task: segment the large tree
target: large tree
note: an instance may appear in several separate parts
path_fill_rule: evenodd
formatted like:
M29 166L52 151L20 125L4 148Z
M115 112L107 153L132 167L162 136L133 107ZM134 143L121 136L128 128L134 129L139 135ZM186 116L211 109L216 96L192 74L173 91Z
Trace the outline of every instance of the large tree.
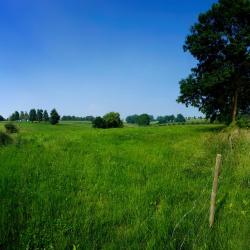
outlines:
M18 121L20 119L20 115L18 111L15 111L10 117L9 119L12 121Z
M137 120L137 124L140 126L146 126L150 125L150 116L147 114L142 114L138 116Z
M184 47L184 51L188 51L197 59L198 63L196 67L191 70L191 74L187 78L180 81L180 96L176 101L197 107L210 119L220 119L235 122L237 114L248 112L250 108L250 0L219 0L219 2L212 5L211 9L199 16L198 22L191 27L191 33L187 36Z
M126 118L126 122L129 123L133 124L137 123L138 115L134 114L134 115L127 116Z
M186 122L186 121L185 117L181 114L177 114L177 116L175 120L175 122L183 122L181 123L185 122Z
M49 116L47 110L44 110L43 115L43 120L46 122L50 121L49 120Z
M53 125L57 124L59 122L60 118L60 116L56 110L57 109L53 109L50 114L50 123Z
M43 120L43 110L41 109L37 109L37 121L40 122Z
M32 123L33 122L37 120L37 114L35 109L31 109L29 113L29 119Z
M20 120L25 120L25 116L24 111L21 111L20 114Z

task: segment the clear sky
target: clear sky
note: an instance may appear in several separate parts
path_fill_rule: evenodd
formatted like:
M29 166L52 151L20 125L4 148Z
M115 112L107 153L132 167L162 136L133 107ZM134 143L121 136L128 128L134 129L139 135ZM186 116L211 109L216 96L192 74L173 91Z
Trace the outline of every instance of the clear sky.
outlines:
M179 80L187 76L195 62L191 55L183 52L182 46L191 26L197 19L199 13L207 10L215 0L87 0L0 0L0 114L6 117L16 110L28 110L34 108L41 108L50 110L55 107L61 115L102 115L107 112L112 111L120 112L123 118L129 114L146 112L155 115L175 114L182 113L187 116L199 115L198 110L175 103L179 92Z

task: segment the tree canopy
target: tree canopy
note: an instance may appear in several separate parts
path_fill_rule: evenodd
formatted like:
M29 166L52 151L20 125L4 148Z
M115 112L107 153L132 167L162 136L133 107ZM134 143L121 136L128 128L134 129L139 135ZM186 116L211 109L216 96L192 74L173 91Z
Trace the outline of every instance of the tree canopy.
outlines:
M148 126L150 123L150 116L147 114L142 114L138 116L137 121L138 125L141 126Z
M212 5L211 9L199 16L198 21L191 28L191 33L187 36L184 47L184 51L189 51L198 61L197 67L192 68L191 73L187 78L180 81L180 95L176 101L197 107L211 120L218 119L230 121L235 121L237 114L249 112L250 108L250 12L250 0L219 0L219 2Z
M116 128L123 127L123 123L121 119L120 118L120 114L116 112L110 112L101 117L96 117L92 122L93 127L98 128Z
M130 115L126 117L126 121L127 123L136 124L137 122L138 115L136 114L132 115Z
M167 115L165 116L158 116L156 120L157 120L159 124L170 123L171 123L175 122L175 118L176 119L174 115Z
M43 121L48 122L49 120L49 116L47 110L44 110L43 115Z
M52 109L51 113L50 114L50 123L53 125L57 124L59 122L60 118L60 117L57 111L55 110L57 109Z
M106 114L103 117L104 121L105 119L106 125L109 128L115 128L122 127L123 125L123 123L121 119L120 118L120 114L116 112L110 112Z
M104 119L101 117L99 116L95 118L92 122L92 126L95 128L106 128L106 123Z
M32 123L33 122L37 120L37 114L35 109L31 109L29 113L29 119Z
M185 117L181 114L177 114L177 116L175 120L175 122L180 123L182 123L186 121Z
M42 109L38 109L37 112L37 121L40 122L43 120L43 110Z

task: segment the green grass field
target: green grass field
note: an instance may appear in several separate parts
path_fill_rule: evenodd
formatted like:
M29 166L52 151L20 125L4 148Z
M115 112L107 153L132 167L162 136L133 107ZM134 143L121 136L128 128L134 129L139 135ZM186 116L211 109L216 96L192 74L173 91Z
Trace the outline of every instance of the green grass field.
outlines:
M249 209L250 205L250 133L242 130L239 136L233 140L233 151L228 143L227 134L221 125L202 125L135 127L101 130L91 128L89 124L77 123L66 123L53 126L46 124L19 124L20 132L15 138L15 144L0 148L0 249L214 249L249 249L250 221ZM211 230L208 224L210 196L212 187L215 158L217 153L222 153L223 162L219 186L215 225ZM0 124L0 130L4 125Z

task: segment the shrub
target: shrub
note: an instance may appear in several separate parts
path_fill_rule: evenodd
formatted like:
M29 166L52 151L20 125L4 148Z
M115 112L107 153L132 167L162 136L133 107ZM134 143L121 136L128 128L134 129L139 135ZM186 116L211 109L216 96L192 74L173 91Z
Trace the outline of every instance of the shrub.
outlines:
M0 131L0 146L4 146L9 144L12 143L12 139L7 133Z
M7 123L6 125L5 123L5 128L7 133L17 133L18 131L18 129L15 124L11 123Z
M101 117L96 117L92 122L92 126L95 128L106 128L106 124L105 120Z
M237 124L240 128L250 128L250 115L243 115L238 119Z
M97 117L93 120L92 124L94 128L116 128L123 127L123 123L121 119L120 118L120 114L115 112L112 112L108 113L102 117Z
M138 125L141 126L146 126L150 124L150 116L147 114L142 114L138 116L137 121Z
M123 123L121 119L120 118L120 114L116 112L110 112L103 116L104 121L105 121L107 129L108 128L118 128L123 126Z

